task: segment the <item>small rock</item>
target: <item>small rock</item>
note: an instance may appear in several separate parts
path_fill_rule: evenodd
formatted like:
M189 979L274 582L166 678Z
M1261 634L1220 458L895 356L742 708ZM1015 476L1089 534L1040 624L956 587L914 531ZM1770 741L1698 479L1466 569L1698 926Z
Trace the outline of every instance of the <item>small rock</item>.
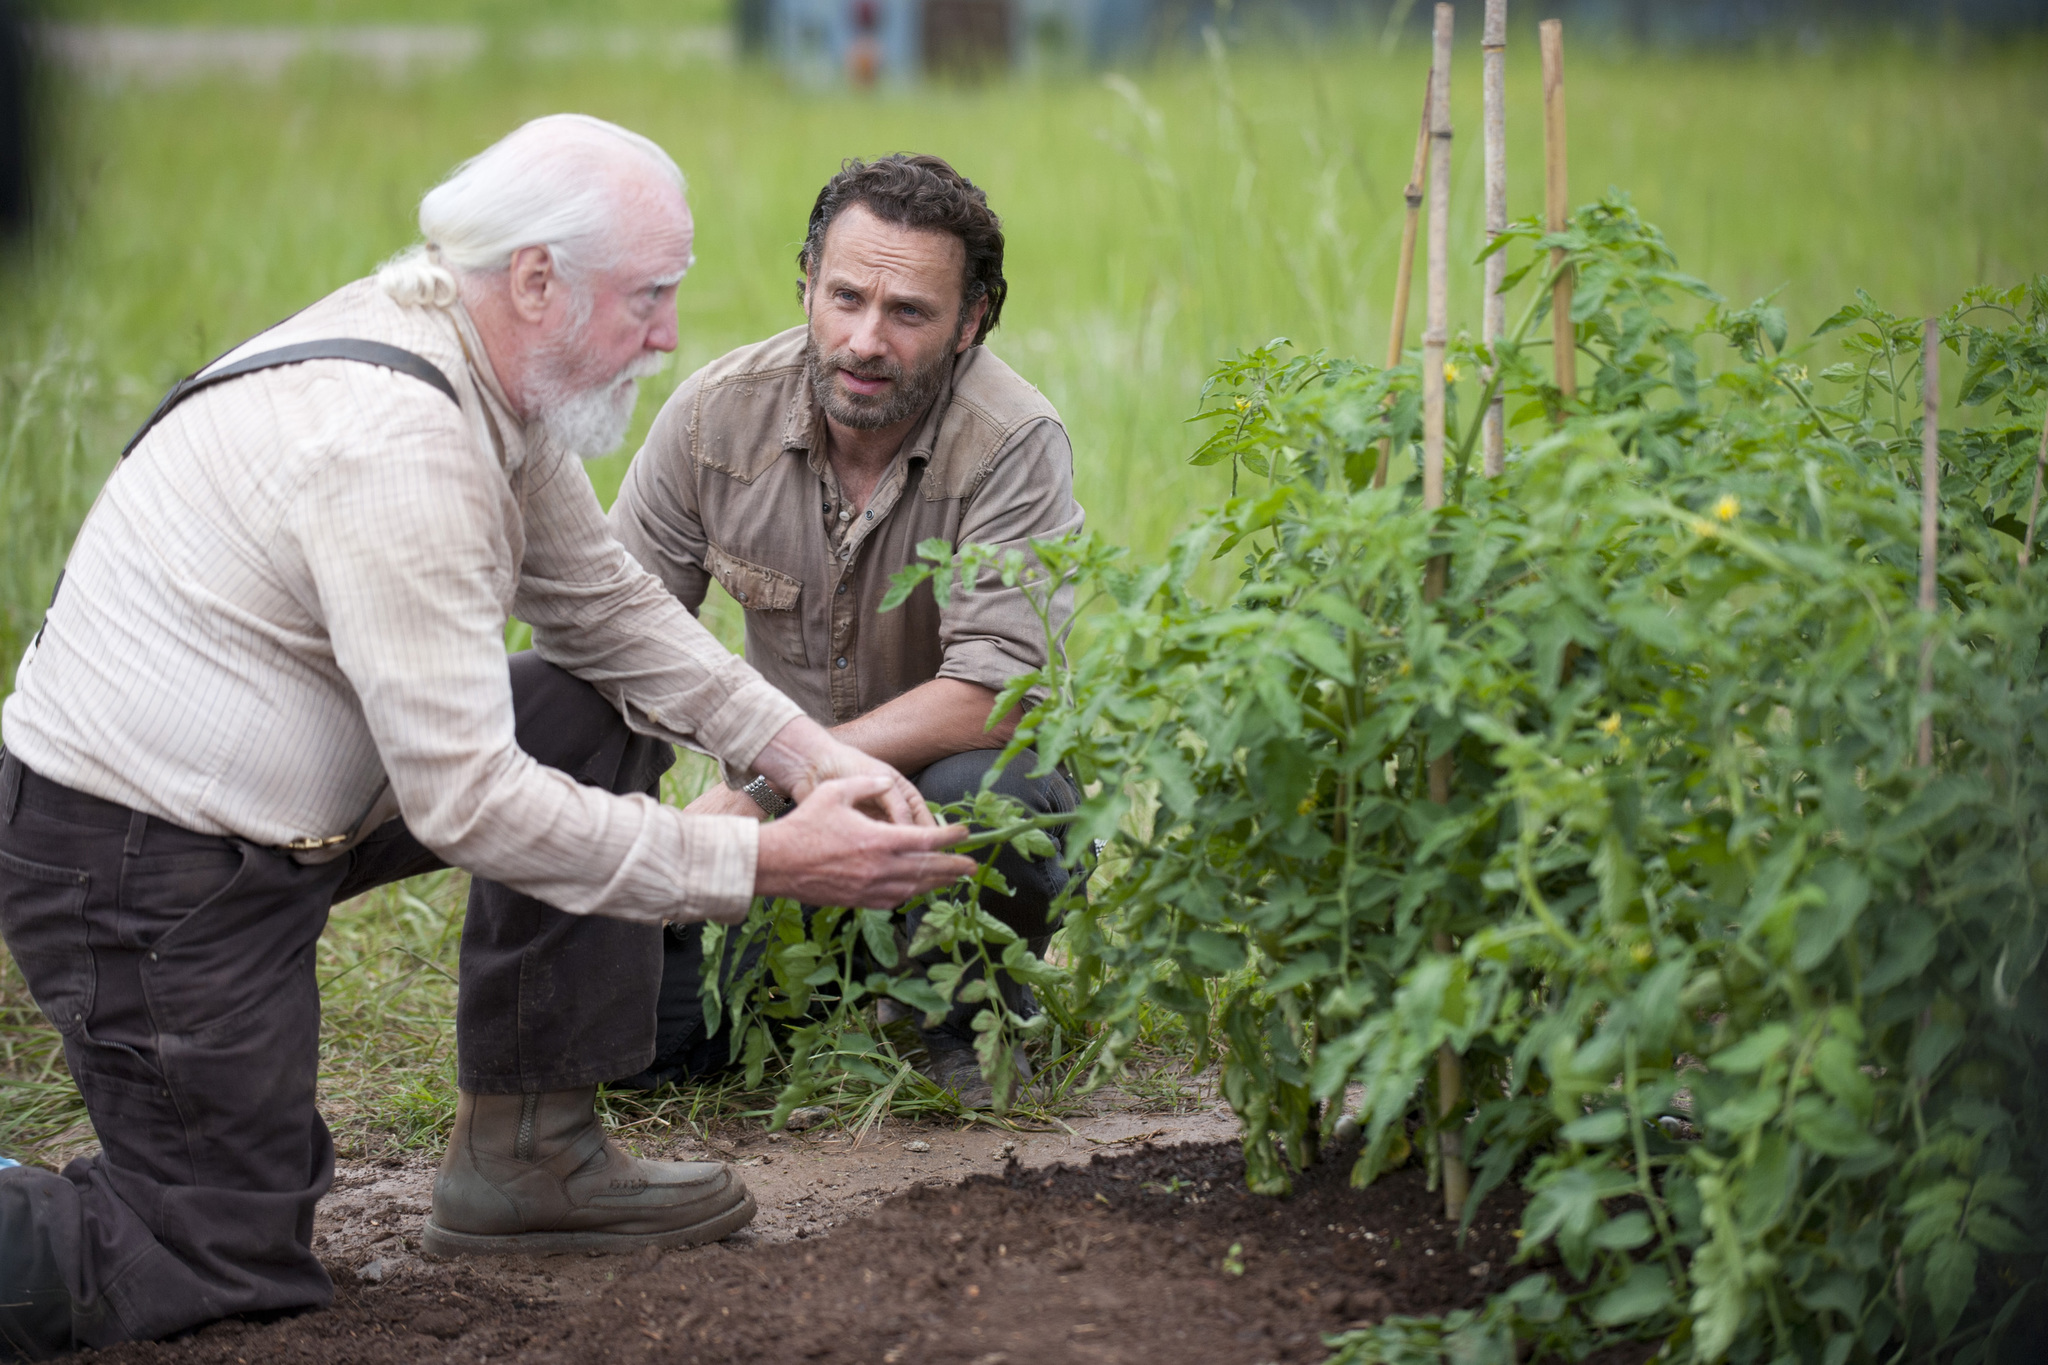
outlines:
M1358 1119L1355 1115L1347 1113L1338 1119L1333 1131L1333 1143L1346 1144L1353 1140L1359 1132L1360 1126Z
M1490 1261L1482 1261L1469 1268L1469 1274L1476 1279L1483 1278L1491 1272Z
M378 1258L365 1263L355 1271L358 1280L367 1284L381 1284L393 1268L392 1263L382 1258Z
M1016 1154L1017 1144L1014 1140L1006 1140L996 1150L995 1159L1001 1161L1008 1161Z
M929 1143L921 1140L915 1140L904 1143L904 1151L911 1153L928 1153L932 1148Z
M786 1127L789 1131L800 1132L808 1130L829 1119L833 1113L827 1106L807 1106L792 1111L786 1122Z

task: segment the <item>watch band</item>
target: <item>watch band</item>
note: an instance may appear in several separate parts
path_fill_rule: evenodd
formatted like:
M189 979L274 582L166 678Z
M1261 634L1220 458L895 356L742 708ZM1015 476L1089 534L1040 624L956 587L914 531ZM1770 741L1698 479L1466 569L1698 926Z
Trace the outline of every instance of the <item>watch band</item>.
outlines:
M790 809L791 803L774 790L764 776L757 776L740 790L754 801L771 818L778 816Z

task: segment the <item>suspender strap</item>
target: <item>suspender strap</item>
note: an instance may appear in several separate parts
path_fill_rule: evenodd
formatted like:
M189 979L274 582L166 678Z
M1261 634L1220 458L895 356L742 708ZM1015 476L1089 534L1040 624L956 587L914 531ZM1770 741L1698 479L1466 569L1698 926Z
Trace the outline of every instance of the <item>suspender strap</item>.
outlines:
M415 353L391 345L363 339L339 338L311 341L260 352L218 369L196 373L177 384L120 452L124 460L156 424L190 395L213 386L258 371L315 360L346 360L370 364L396 371L431 385L459 407L460 400L452 384L439 368Z

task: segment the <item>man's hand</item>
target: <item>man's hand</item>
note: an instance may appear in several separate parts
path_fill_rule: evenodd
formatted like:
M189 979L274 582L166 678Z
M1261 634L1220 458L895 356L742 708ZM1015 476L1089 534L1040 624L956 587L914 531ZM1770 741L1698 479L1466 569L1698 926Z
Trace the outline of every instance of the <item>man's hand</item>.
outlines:
M977 865L972 858L937 852L969 835L965 826L936 826L920 801L927 828L913 828L905 822L890 824L865 816L858 808L893 795L890 776L870 775L816 781L806 788L796 809L760 829L755 886L757 896L794 898L806 904L892 909L918 894L969 875Z
M801 805L814 789L827 782L854 777L881 779L880 785L864 789L856 804L897 825L935 826L935 822L917 789L891 766L833 738L828 731L807 718L800 717L784 726L754 759L752 767L779 790Z

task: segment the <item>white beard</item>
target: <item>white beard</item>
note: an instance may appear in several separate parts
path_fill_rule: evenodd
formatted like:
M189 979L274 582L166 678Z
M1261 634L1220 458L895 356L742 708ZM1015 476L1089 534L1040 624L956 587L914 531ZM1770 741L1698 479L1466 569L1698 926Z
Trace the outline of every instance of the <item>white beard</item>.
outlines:
M637 380L658 373L665 363L665 356L651 351L638 356L605 382L556 396L554 383L547 384L537 404L535 424L544 443L590 461L608 454L620 446L630 425L637 401Z

